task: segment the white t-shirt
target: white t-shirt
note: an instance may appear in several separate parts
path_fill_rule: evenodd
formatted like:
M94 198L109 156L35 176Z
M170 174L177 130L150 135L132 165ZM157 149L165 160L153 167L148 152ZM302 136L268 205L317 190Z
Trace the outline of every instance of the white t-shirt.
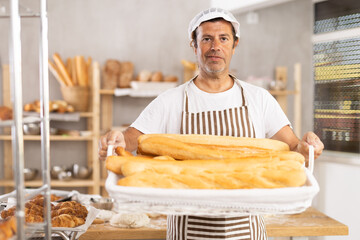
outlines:
M238 84L234 83L233 87L225 92L217 93L208 93L201 90L192 81L183 84L175 88L167 90L161 94L146 107L131 126L145 134L160 133L172 133L179 134L181 125L182 115L184 104L185 89L187 84L189 84L187 89L189 102L189 111L194 113L206 111L221 110L240 106L242 103L241 94L241 90ZM257 138L270 138L283 127L291 124L276 100L267 90L250 84L243 81L237 80L242 86L249 111L249 115L254 126L255 132Z

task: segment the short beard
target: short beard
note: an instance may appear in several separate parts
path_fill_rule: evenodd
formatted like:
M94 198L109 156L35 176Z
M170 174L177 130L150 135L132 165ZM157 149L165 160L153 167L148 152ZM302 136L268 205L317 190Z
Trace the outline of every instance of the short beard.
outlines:
M210 73L218 73L224 71L224 68L217 70L211 69L210 67L206 66L205 67L206 71Z

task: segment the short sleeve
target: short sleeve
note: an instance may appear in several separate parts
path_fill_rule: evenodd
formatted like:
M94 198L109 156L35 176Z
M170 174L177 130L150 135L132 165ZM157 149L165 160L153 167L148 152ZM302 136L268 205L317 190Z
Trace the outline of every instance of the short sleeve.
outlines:
M266 138L270 138L274 135L282 128L285 126L290 125L290 123L287 117L283 111L281 107L274 97L268 92L266 91L264 98L263 106L264 106L263 110L263 114L265 123L265 132Z
M144 109L138 117L131 125L131 127L133 127L145 134L160 133L164 132L165 127L163 115L164 117L166 110L166 104L164 104L164 102L161 97L157 97Z

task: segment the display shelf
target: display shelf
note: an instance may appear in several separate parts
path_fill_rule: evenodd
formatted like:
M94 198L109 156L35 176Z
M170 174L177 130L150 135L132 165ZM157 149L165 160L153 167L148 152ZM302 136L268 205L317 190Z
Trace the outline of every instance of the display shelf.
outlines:
M89 141L93 140L93 136L72 136L52 135L54 136L50 136L50 141ZM41 136L39 135L24 135L24 140L29 141L39 141L41 140ZM0 140L3 140L8 141L12 140L12 136L10 135L0 135Z
M51 183L51 187L90 187L94 185L94 181L90 179L85 180L81 180L76 179L67 181L56 180L52 180ZM25 183L24 181L25 187L39 187L43 185L42 180L40 179L39 180L25 181ZM0 185L6 187L14 187L14 183L15 184L13 180L0 180Z
M100 175L98 155L99 123L99 115L100 97L99 93L100 79L100 68L98 63L94 62L91 68L92 73L91 74L92 79L91 84L91 99L89 111L85 112L66 113L62 114L58 113L51 113L50 120L59 121L68 121L70 125L73 121L77 122L79 118L87 118L86 130L91 133L87 136L76 136L54 135L50 135L49 142L87 142L87 152L77 153L78 155L87 155L87 165L93 169L92 179L82 180L76 179L69 181L51 180L51 187L88 187L88 193L96 194L100 194ZM0 182L0 187L5 187L5 191L7 191L14 187L12 172L12 167L13 169L11 150L12 146L11 142L12 138L9 127L0 135L0 139L4 144L3 162L4 172L4 178ZM42 180L25 181L25 187L38 187L42 185ZM41 135L24 135L23 137L24 141L41 141ZM3 76L9 76L9 69L8 65L3 65ZM9 85L10 79L7 77L3 79L3 85ZM29 112L24 114L28 116L39 116L39 114L34 112ZM8 88L3 88L4 96L11 97L8 93ZM10 108L11 107L9 99L4 99Z

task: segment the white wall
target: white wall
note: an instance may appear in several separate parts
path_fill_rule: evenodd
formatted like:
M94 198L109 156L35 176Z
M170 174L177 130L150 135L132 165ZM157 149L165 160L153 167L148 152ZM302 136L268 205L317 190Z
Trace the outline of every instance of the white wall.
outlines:
M322 238L320 239L333 240L345 240L360 239L360 230L359 226L360 220L360 203L360 154L347 154L336 152L327 151L315 162L314 174L320 186L320 191L313 203L314 207L331 217L341 222L349 227L349 236L335 236Z

